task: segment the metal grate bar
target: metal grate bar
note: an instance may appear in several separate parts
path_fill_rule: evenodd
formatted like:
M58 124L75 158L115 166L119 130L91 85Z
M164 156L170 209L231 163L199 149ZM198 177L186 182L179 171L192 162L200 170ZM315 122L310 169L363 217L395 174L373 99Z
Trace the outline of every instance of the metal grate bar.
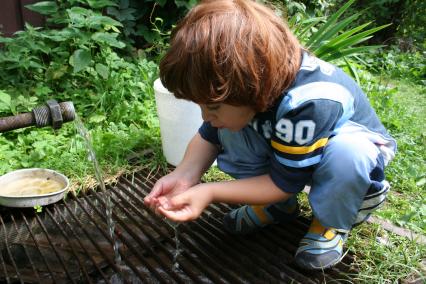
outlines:
M35 275L39 283L40 281L40 277L32 259L31 258L28 252L26 245L22 244L22 247L26 258L30 264L32 271ZM20 232L17 225L15 220L14 215L11 215L11 220L18 235L20 235ZM25 227L20 227L23 228Z
M237 242L236 240L229 237L220 230L213 226L208 222L204 220L201 220L202 226L198 225L200 230L205 230L209 229L210 232L215 234L219 239L229 240L234 245L236 249L246 251L250 258L255 258L260 255L263 257L259 259L260 264L265 268L271 277L276 278L283 278L280 280L287 281L302 281L305 283L313 283L311 282L305 282L307 281L305 277L300 277L297 272L289 270L288 267L283 268L277 266L278 260L274 258L274 254L269 254L263 247L258 246L256 242L251 242L249 246L245 243L250 240L245 238L245 242ZM213 218L209 218L209 222L210 220ZM276 245L275 249L278 247Z
M182 252L191 263L192 265L196 266L198 270L202 271L211 279L216 283L224 282L216 273L209 270L206 266L202 266L199 261L195 259L189 254L188 254L186 249ZM214 262L210 261L209 257L203 255L204 253L190 243L186 242L186 240L183 240L186 248L189 248L189 250L197 252L197 255L203 257L203 259L209 262L209 266L212 266L218 269L222 268ZM158 229L158 226L154 225L153 230L165 240L170 240L170 230L167 235L161 230ZM145 213L147 213L152 220L156 218L151 211ZM147 217L142 214L140 218L147 222L150 222ZM138 197L134 197L131 192L127 191L124 187L122 188L125 192L136 199ZM179 265L183 264L178 257L177 261ZM198 280L202 281L199 275ZM123 180L125 184L128 181ZM190 273L194 273L190 269Z
M229 266L241 271L238 272L242 274L250 281L254 282L259 281L254 275L248 274L254 271L254 269L241 270L241 268L237 265L233 259L238 258L238 252L236 252L234 248L226 245L221 245L225 247L222 249L226 252L225 256L229 254L229 258L225 257L223 253L219 251L214 247L212 247L212 244L218 244L221 240L216 237L207 230L202 227L199 223L200 221L204 225L209 223L200 218L198 222L193 222L193 225L197 227L198 230L196 232L186 228L187 227L183 227L186 233L190 234L192 233L191 237L195 239L199 242L203 242L203 247L210 247L210 253L214 255L220 259L220 263L224 263ZM274 275L278 275L278 279L282 274L278 271L270 271L274 269L267 265L263 266L256 266L256 270L261 270L264 273L261 273L263 277L270 278L270 274ZM144 181L148 183L147 189L152 187L155 181L147 179ZM243 250L253 258L259 258L256 254L251 253L250 249L246 250ZM238 242L233 242L232 245L241 248L238 244ZM265 272L262 267L269 271L269 273ZM216 233L220 233L220 230L216 230L215 234ZM262 264L264 264L262 260L258 259ZM248 266L250 263L245 262ZM245 261L244 257L241 261ZM241 280L241 276L237 278ZM291 281L295 281L292 278ZM139 178L137 176L137 181Z
M353 282L348 273L357 273L357 268L353 266L354 257L349 254L334 268L319 272L302 271L295 263L293 257L299 242L308 229L310 221L301 217L294 221L277 226L270 226L256 233L245 236L232 235L225 231L222 220L225 214L238 206L218 203L210 205L196 221L181 224L177 227L172 223L157 215L144 205L143 200L160 176L157 169L150 172L144 171L120 177L116 185L107 187L107 191L97 191L92 189L78 198L70 195L62 202L44 207L43 212L35 214L32 209L5 209L0 207L0 283L145 283L309 283L342 283ZM111 237L108 217L106 216L107 202L106 196L111 200L115 236ZM118 248L119 259L114 258L114 245ZM179 241L179 251L177 251L177 241Z
M139 230L143 232L144 236L147 236L150 241L154 243L158 247L160 247L165 254L166 254L170 261L173 261L174 256L170 249L168 249L154 236L143 228L136 219L130 214L130 210L126 208L131 208L141 219L143 218L142 213L132 204L125 199L122 194L123 191L118 191L117 188L111 188L110 190L117 196L120 198L122 202L116 201L114 200L116 206L125 213L128 218L132 220L135 225L137 225ZM180 267L182 267L185 273L189 275L190 278L194 281L199 280L198 278L187 265L176 260ZM134 239L141 243L143 240L136 234L131 231L132 230L126 229L130 234L131 232ZM178 276L173 270L173 276L177 278L177 281L181 281ZM149 248L149 253L155 255L154 249ZM169 267L169 264L162 263L168 267ZM167 240L167 238L163 238L163 240ZM126 206L121 205L121 202ZM125 226L124 222L122 226Z
M39 243L35 237L24 214L22 212L21 214L22 220L23 220L34 243L37 250L38 251L47 270L50 274L51 278L54 283L57 283L57 281L49 265L48 264L46 259L41 251Z
M54 252L57 258L64 269L65 272L69 279L72 283L76 283L75 282L69 271L66 266L63 259L56 248L56 247L53 243L43 223L40 219L40 218L36 213L35 218L44 233L47 240Z
M262 246L269 249L270 254L273 254L277 247L285 248L288 252L286 252L288 256L281 260L282 263L284 259L293 259L293 255L297 249L296 245L306 232L310 224L302 222L299 220L289 222L286 226L272 226L255 237L261 239ZM302 274L296 271L296 266L290 262L286 262L284 266L280 266L280 269L284 270L290 273L295 273L294 277L297 279L306 279L306 275L317 279L317 281L321 281L325 279L325 281L336 281L332 276L336 276L345 279L350 280L350 277L344 271L350 270L350 265L342 262L334 268L328 270L328 274L324 275L318 273L307 271ZM230 210L224 204L219 204L216 206L211 206L211 208L215 213L220 214L220 210ZM353 262L353 257L350 255L345 256L344 261L349 261L349 263ZM219 220L209 220L210 223L219 223ZM256 242L252 242L249 247L256 246ZM283 242L282 240L289 240L292 242ZM280 254L286 251L280 250ZM248 237L249 241L252 238ZM288 268L292 271L287 271Z
M221 238L226 236L222 231L210 225L208 221L207 221L200 217L199 222L193 222L193 225L197 227L199 233L207 239L206 244L212 243L216 243L221 242ZM262 275L267 278L270 278L272 274L280 278L284 275L278 271L272 266L268 265L264 265L265 263L263 259L257 259L261 262L262 266L257 265L256 268L263 271ZM224 239L231 240L231 244L238 250L242 250L246 252L251 258L258 258L258 255L256 253L252 253L252 248L245 248L240 246L240 243L230 239L229 237ZM238 252L232 247L225 245L224 250L234 258L238 258ZM224 260L229 265L234 266L235 262L231 259L229 262L227 259L222 257L223 262ZM242 270L242 273L251 272L256 271L253 269ZM149 188L153 186L154 180L146 180L147 183L151 183ZM287 280L296 281L292 278L288 278L285 276L286 279L281 280ZM220 239L214 235L220 235L221 237ZM216 248L211 250L214 252L217 252ZM207 220L209 220L211 216L207 216ZM246 265L250 265L250 262L246 262ZM249 276L248 279L255 280L250 278L254 276ZM211 230L215 232L214 234L210 233ZM268 271L264 271L262 267L263 267ZM246 259L242 259L243 262ZM202 225L198 223L204 224ZM209 227L210 230L207 229ZM206 228L204 226L207 226ZM212 240L215 239L215 241Z
M182 243L185 247L189 247L191 251L196 251L197 255L210 264L208 265L215 267L215 270L218 271L222 270L222 273L234 283L241 283L241 277L240 277L231 271L226 270L225 272L221 266L216 264L221 262L213 259L206 253L198 248L185 238L180 239ZM146 187L150 188L150 187L141 181L136 178L136 181L140 183L143 186L138 188L139 189L143 188L141 187ZM150 215L150 217L154 219L158 219L158 216L155 216L151 211L147 211L148 215ZM145 195L141 193L143 192L138 192L138 190L133 191L138 194L142 199ZM133 199L140 203L140 198L136 197ZM172 229L169 227L166 228L170 231ZM223 280L219 281L223 283ZM125 182L124 178L122 181ZM216 250L212 251L216 252ZM141 206L143 206L142 203Z
M298 221L290 223L288 227L291 225L291 230L285 230L288 228L279 228L276 226L271 226L272 228L263 232L255 237L262 239L262 246L267 247L271 243L269 240L265 240L265 237L274 239L275 248L266 254L264 252L260 254L263 258L268 259L266 256L273 254L277 247L284 245L291 253L285 253L293 259L293 255L297 248L295 245L282 241L283 239L288 240L293 240L296 245L300 239L306 232L310 224ZM299 281L303 283L314 283L317 281L336 281L331 276L331 275L343 278L344 279L350 279L344 271L347 271L349 266L344 263L337 266L346 268L341 271L335 268L328 270L329 273L325 274L316 272L301 273L292 268L295 264L291 265L287 265L291 263L285 263L288 264L279 266L279 271L285 272L293 277ZM200 218L199 222L204 223L199 228L206 228L205 230L209 231L214 219L216 223L220 222L209 214L208 213L206 218ZM215 211L223 216L224 212L219 212L217 207L221 207L226 212L233 208L222 204L217 205L219 206L209 206L208 211ZM247 237L249 244L245 249L246 252L250 252L256 246L261 250L265 250L261 247L257 246L256 241L250 241L250 237ZM154 178L149 180L137 174L137 179L144 179L150 184L151 188L155 182ZM244 242L238 242L232 245L238 246L244 244ZM227 234L222 234L220 238L226 240ZM276 277L283 276L281 272L277 275L275 270L274 276ZM352 256L346 258L347 262L353 260ZM316 281L308 279L306 275L313 277ZM198 222L192 222L195 226ZM216 228L217 233L221 231ZM265 267L271 267L266 264ZM271 230L275 230L272 233Z
M0 254L0 260L1 266L3 269L4 274L4 278L6 282L6 283L10 283L10 279L7 271L6 264L1 253Z
M190 246L192 250L196 250L198 252L197 254L198 256L202 255L203 259L208 261L210 265L217 266L215 262L209 259L208 255L199 250L191 244L189 243L184 239L183 240L183 245L185 244L188 246ZM146 211L147 215L149 215L152 219L156 219L158 223L164 223L163 221L159 219L159 217L154 215L151 211ZM136 195L133 195L133 200L140 206L144 206L140 200ZM145 221L150 222L152 227L154 228L158 226L158 225L151 223L145 216L141 216ZM163 236L166 240L167 239L171 240L171 238L167 236L165 236L159 229L158 233L163 235ZM167 225L166 228L167 229L169 233L171 233L171 229L169 225ZM234 277L233 281L237 282L240 282L238 277ZM145 195L141 195L141 193L136 190L137 191L133 191L142 197ZM183 264L179 261L178 259L178 264ZM216 269L220 269L219 265ZM225 272L225 274L230 274L227 272ZM122 182L125 182L124 178ZM176 245L175 242L174 245Z
M10 248L8 243L8 239L6 227L3 221L3 219L0 215L0 221L2 225L4 233L6 237L5 238L6 250L8 254L8 256L11 261L13 267L15 271L16 275L18 279L21 279L21 276L16 264L16 263L11 253ZM22 284L22 281L21 282Z
M275 254L277 250L278 245L273 245L268 241L262 242L264 245L264 247L260 246L257 241L251 241L250 235L245 237L245 242L237 242L238 238L230 236L218 228L222 227L222 224L212 213L207 220L201 220L205 229L209 228L210 231L214 231L216 236L220 236L220 239L227 240L230 242L235 242L239 249L247 251L252 251L254 255L251 255L254 257L258 255L263 255L262 259L265 259L269 263L263 262L263 264L267 267L271 266L274 269L269 271L272 275L280 275L283 269L289 276L294 277L287 280L299 279L300 280L306 281L306 279L298 273L290 268L286 267L281 267L277 266L279 261L282 261L282 259L277 258ZM289 253L285 255L291 258L293 257ZM214 212L215 209L212 206L210 209ZM267 249L268 247L272 247L269 252ZM258 238L262 236L257 236Z
M19 278L19 275L20 277L18 269L10 251L8 243L7 236L6 226L4 224L3 219L0 215L0 221L2 225L5 236L6 250L10 259L11 259L12 265L15 270L16 274ZM5 266L4 270L8 280L10 280L9 279L7 271L6 266ZM2 262L4 263L3 259L3 255L2 258Z
M89 252L89 251L84 245L78 236L73 227L69 222L64 216L62 212L56 207L54 209L57 214L59 215L64 222L74 238L78 243L82 250L91 261L92 265L93 264L97 271L105 281L107 281L107 277Z
M133 251L139 258L148 268L156 277L161 283L167 283L163 279L162 275L156 270L154 265L146 261L142 254L130 244L131 242L127 240L120 234L119 236L121 241L125 242L127 246L133 250ZM128 225L121 221L120 224L122 227L126 227L127 229L126 231L131 234L133 234L132 230L126 226ZM86 197L86 201L90 204L93 205L90 200ZM149 246L144 246L145 251L146 250L150 250ZM118 216L113 212L113 216L115 216L117 221ZM96 207L92 207L97 211L98 211L98 214L101 214L97 209ZM140 241L139 245L143 245L143 241ZM138 273L138 269L133 270L137 273ZM98 199L102 201L103 203L103 199ZM156 254L152 252L153 255L157 255ZM94 191L91 193L96 194Z
M232 267L234 264L229 258L225 257L218 260L218 252L209 242L205 242L200 245L204 249L208 247L212 253L208 254L203 252L195 247L192 243L191 245L191 249L196 249L201 255L204 260L212 264L224 262ZM147 192L154 184L149 180L142 181L138 178L136 178L136 182L141 184L143 186L139 187L144 191L135 191L139 196L141 198L134 198L137 200L141 200L145 197ZM224 272L228 278L235 282L241 283L241 277L237 276L232 270ZM202 238L198 236L192 235L193 239L199 242L203 242ZM186 229L186 225L180 225L180 228L186 233L191 233ZM185 244L189 245L189 242L185 239L180 240ZM147 212L154 218L158 218L150 211ZM220 270L220 267L216 268Z
M67 203L64 203L65 208L68 210L69 214L77 224L82 231L84 232L86 237L87 237L97 250L103 257L108 263L111 268L118 273L119 273L119 269L116 265L106 254L103 249L99 246L98 242L94 240L90 233L75 215ZM90 218L90 214L86 213ZM80 207L83 209L84 211L84 207ZM76 201L78 200L77 198Z
M64 238L67 242L68 246L71 248L73 256L77 259L79 266L83 273L88 284L89 283L93 283L89 277L86 269L76 251L74 246L68 237L64 229L54 217L48 208L46 210L47 214L59 230Z

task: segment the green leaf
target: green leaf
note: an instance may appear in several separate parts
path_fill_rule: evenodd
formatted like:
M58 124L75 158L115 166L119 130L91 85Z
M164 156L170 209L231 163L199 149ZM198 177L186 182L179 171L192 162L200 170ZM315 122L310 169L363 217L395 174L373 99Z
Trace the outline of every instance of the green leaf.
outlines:
M301 40L304 35L304 34L310 30L311 30L311 28L315 26L320 22L326 18L324 17L316 17L318 18L314 18L302 21L299 25L298 23L296 27L295 25L294 31L295 35ZM300 32L299 30L302 28L302 29ZM306 25L305 27L303 26Z
M1 37L0 35L0 43L10 43L14 41L12 38Z
M338 41L334 41L329 44L327 44L315 52L315 54L320 58L323 54L328 53L332 50L336 50L341 51L345 49L346 48L356 45L367 40L371 38L373 33L384 28L388 26L389 25L384 25L382 26L370 29L366 31L356 34L350 37L341 39ZM350 54L345 54L348 55Z
M45 75L47 79L52 80L56 80L61 78L66 74L68 70L68 66L66 65L62 65L58 66L50 66L46 71Z
M43 209L43 207L39 205L37 205L33 207L35 209L36 213L41 213Z
M103 25L104 26L117 26L122 27L123 25L119 22L111 18L106 16L98 15L94 14L87 17L85 25L86 25L91 28L98 29Z
M5 111L9 111L11 108L11 98L8 94L1 90L0 91L0 112Z
M110 6L118 6L118 4L113 2L114 1L106 0L87 0L87 2L91 8L98 9L98 8L102 8Z
M387 25L385 25L370 29L366 31L359 33L348 38L336 45L337 48L343 48L348 47L352 45L355 45L368 39L372 37L371 34L375 33L377 31L389 26L389 24Z
M350 48L332 53L328 55L323 56L322 59L327 61L331 61L342 57L356 54L360 53L364 53L370 50L378 49L379 48L384 47L384 45L375 45L371 46L365 46Z
M99 63L95 65L95 68L97 72L103 79L107 79L109 75L109 71L108 67L102 64Z
M426 183L426 177L424 177L422 178L416 182L416 185L419 187L424 186Z
M96 115L92 115L89 119L89 122L92 123L99 123L106 120L106 116L104 115L94 114Z
M73 7L69 9L67 9L67 13L71 16L72 15L84 16L88 16L92 14L93 14L93 12L87 9L80 7Z
M37 12L43 15L51 15L57 13L58 9L56 2L52 1L44 1L29 5L26 5L24 6L30 10Z
M63 29L46 32L45 37L50 39L54 41L60 42L64 42L67 40L76 40L74 39L80 36L80 30L78 29L69 28L65 28Z
M370 22L368 22L343 33L333 39L330 40L330 41L316 49L314 51L315 54L319 54L324 52L331 47L336 45L338 43L344 41L351 36L356 33L360 31L370 24Z
M121 48L125 47L125 44L122 42L117 40L118 33L110 33L98 32L94 34L93 34L91 38L96 41L100 43L105 43L113 47Z
M74 73L76 73L84 69L91 64L91 58L92 60L91 54L89 50L79 49L74 52L69 61L70 65L74 67Z
M360 79L359 78L358 73L357 71L347 59L348 58L344 58L344 60L346 64L346 66L347 66L352 77L355 78L356 82L360 85L361 85Z
M306 44L308 47L312 45L320 36L324 34L329 27L335 24L339 17L352 5L355 0L350 0L343 6L334 14L332 16L311 38Z
M359 17L359 14L355 14L351 16L336 24L321 35L317 38L317 40L311 44L315 46L320 45L321 42L330 40L330 39L334 37L347 26L350 24Z

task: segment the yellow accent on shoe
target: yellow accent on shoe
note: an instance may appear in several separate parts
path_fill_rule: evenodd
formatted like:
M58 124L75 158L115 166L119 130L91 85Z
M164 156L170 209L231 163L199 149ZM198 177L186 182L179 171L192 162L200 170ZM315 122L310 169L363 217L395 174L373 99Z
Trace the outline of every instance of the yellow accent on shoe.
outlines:
M325 227L315 218L313 218L313 220L310 226L309 231L311 233L312 233L324 236L326 239L330 240L334 238L336 234L333 229L334 228L329 228Z
M266 214L264 210L265 206L261 205L252 205L251 207L261 223L264 224L268 224L272 222Z
M327 239L330 240L334 238L336 234L335 233L333 230L330 229L329 228L323 236Z

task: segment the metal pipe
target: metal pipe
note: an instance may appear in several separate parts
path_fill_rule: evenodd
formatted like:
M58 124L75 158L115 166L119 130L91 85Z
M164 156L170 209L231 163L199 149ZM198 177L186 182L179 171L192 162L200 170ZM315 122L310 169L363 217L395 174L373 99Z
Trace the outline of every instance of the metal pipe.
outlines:
M71 101L58 103L54 100L49 100L45 105L38 107L34 108L31 112L23 113L8 117L0 118L0 133L8 131L31 126L35 126L39 128L47 126L51 126L55 129L59 129L63 123L75 120L75 111L73 103Z

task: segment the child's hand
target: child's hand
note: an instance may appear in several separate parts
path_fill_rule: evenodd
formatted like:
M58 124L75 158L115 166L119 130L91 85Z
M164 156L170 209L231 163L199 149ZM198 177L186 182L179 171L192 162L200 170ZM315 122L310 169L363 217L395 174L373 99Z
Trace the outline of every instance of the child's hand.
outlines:
M161 197L158 199L159 203L158 212L160 213L172 221L181 222L193 220L199 217L204 209L207 207L212 200L212 195L206 186L206 184L198 185L180 194L170 198L165 197Z
M193 185L175 172L173 172L159 179L155 184L151 191L144 199L144 203L155 211L160 204L158 198L161 197L165 197L169 198L183 192Z

